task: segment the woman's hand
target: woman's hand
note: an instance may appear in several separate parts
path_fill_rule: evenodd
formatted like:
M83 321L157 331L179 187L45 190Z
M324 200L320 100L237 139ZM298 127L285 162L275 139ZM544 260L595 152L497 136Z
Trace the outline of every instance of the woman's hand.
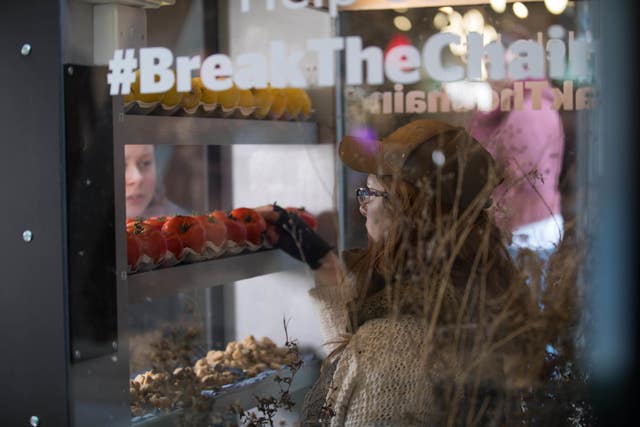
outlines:
M267 224L266 236L268 240L273 246L281 249L293 257L306 263L314 270L321 267L321 261L327 254L331 252L331 246L326 242L307 225L301 218L294 214L288 211L275 204L254 208L265 220Z
M252 208L262 216L265 221L267 225L265 236L272 246L277 247L277 243L279 238L279 234L277 230L275 225L278 221L280 214L274 210L273 205L265 205L258 207Z

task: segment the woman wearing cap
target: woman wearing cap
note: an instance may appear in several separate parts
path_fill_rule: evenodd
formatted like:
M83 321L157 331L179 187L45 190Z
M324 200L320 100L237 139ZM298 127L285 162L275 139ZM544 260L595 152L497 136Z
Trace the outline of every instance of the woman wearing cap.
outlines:
M306 398L303 413L305 424L354 425L443 425L459 416L485 421L500 416L498 409L484 402L477 385L502 377L505 370L517 371L522 367L517 364L506 369L508 357L497 359L490 345L509 336L510 331L501 322L491 323L502 315L509 319L509 328L518 328L526 323L526 310L532 309L512 287L514 270L507 252L486 212L492 191L498 183L491 156L462 129L434 120L425 119L412 122L398 129L382 141L370 141L347 137L340 143L339 156L347 166L357 171L368 173L367 186L357 190L360 211L365 218L369 241L367 249L346 252L340 261L330 247L299 219L276 206L261 211L271 226L267 234L275 245L308 264L314 271L317 286L309 292L319 309L325 336L331 351L320 378ZM461 407L462 396L477 398L476 406ZM518 337L508 339L500 348L505 356ZM505 306L514 309L522 315L520 320Z

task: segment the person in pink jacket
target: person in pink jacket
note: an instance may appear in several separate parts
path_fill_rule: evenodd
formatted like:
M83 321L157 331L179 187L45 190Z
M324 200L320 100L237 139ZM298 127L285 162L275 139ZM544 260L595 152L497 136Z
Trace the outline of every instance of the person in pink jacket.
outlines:
M496 160L499 168L503 169L504 181L493 193L494 205L493 209L496 223L504 231L512 233L512 244L516 247L527 247L533 249L551 249L560 241L563 231L563 219L561 215L561 203L558 183L561 170L564 146L564 132L559 112L552 108L553 96L551 88L547 87L542 93L542 101L539 109L534 107L531 91L525 89L522 109L518 110L512 105L510 111L501 111L500 106L491 112L477 112L473 115L468 127L470 134L488 150Z

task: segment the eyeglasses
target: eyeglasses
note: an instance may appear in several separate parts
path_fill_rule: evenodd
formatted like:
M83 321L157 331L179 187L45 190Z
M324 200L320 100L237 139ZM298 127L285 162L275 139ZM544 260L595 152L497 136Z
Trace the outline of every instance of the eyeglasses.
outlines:
M368 187L361 187L356 189L356 197L360 205L364 205L371 201L372 197L388 197L388 192L382 192L372 189Z

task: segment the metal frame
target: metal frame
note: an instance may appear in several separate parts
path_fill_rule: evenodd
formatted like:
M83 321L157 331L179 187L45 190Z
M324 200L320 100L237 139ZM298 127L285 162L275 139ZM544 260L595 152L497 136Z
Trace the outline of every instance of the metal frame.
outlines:
M63 426L69 424L70 417L68 403L69 387L67 374L69 357L67 345L65 238L63 114L60 95L62 86L60 4L56 1L29 1L10 0L3 2L0 24L6 30L0 40L2 63L0 70L3 98L0 108L3 126L3 151L0 157L0 189L4 202L0 239L3 243L0 253L4 265L0 301L0 322L3 326L2 354L0 364L0 399L3 403L2 425L40 425Z
M92 80L95 84L85 87L95 102L112 102L111 118L97 117L96 124L86 117L79 121L89 126L69 141L65 132L64 102L72 112L87 106L73 96L62 97L65 88L78 92L78 81L97 70L106 75L106 70L61 63L63 2L39 1L25 2L12 0L4 6L0 23L11 30L2 38L3 66L0 75L7 97L0 110L4 119L5 151L0 158L0 173L3 197L12 203L4 211L0 236L5 244L0 251L5 267L0 319L5 326L4 347L0 375L3 380L2 399L6 406L1 417L5 425L105 426L128 425L130 421L128 386L129 377L127 319L129 292L124 254L126 250L125 233L116 231L119 220L124 218L124 163L122 145L127 131L120 98L109 98L104 75ZM91 219L67 211L73 201L67 193L71 185L90 188L112 188L116 202L113 211L104 211L109 224L100 229L116 255L102 264L110 272L103 277L116 287L116 304L109 306L108 311L115 310L117 335L97 340L100 344L92 349L74 335L79 329L70 330L71 321L69 304L70 288L83 290L88 273L80 267L85 253L74 245L67 225L90 224ZM219 133L215 141L200 139L199 143L312 143L318 140L316 123L254 122L202 118L130 117L130 123L139 122L138 132L156 128L156 122L165 130L177 123L189 128L186 132L192 136ZM95 171L96 175L107 175L107 181L97 181L89 167L83 180L70 172L67 156L75 144L96 144L107 136L112 143L112 160L105 156ZM283 262L280 256L265 253L249 255L271 259L270 268L280 270ZM106 126L112 128L113 135L101 134ZM83 334L89 337L102 328L95 328ZM164 143L177 143L166 136Z
M315 142L315 124L208 118L138 116L125 114L121 97L112 98L108 96L105 67L65 65L65 92L66 120L69 131L67 138L67 187L70 191L68 221L74 232L69 233L69 288L73 297L71 311L71 408L75 424L92 426L125 424L130 421L128 388L129 370L129 306L153 297L176 295L182 291L213 287L234 281L296 267L298 263L279 251L264 251L130 275L126 274L126 233L117 225L125 223L124 145L129 142L151 141L168 144L186 142L204 147L213 142L229 144L239 140L236 133L258 141L273 128L277 137L269 142L288 143L309 138ZM210 302L216 314L223 310L223 299ZM92 309L97 301L106 303L100 312ZM227 135L228 139L211 141L211 135ZM220 341L212 329L212 342ZM101 226L92 226L96 220Z
M128 143L140 143L140 141L151 141L155 144L188 145L204 145L209 144L220 145L243 144L316 144L318 139L318 130L316 122L293 122L265 120L228 119L205 117L194 117L131 115L125 114L121 116L122 134L126 136Z
M124 214L124 204L117 202L118 188L123 188L123 153L115 150L113 143L117 129L114 125L115 103L108 94L105 67L80 66L67 64L64 68L65 89L64 93L66 134L68 208L67 217L69 228L67 235L68 246L69 296L71 362L70 370L72 425L106 426L126 424L130 418L128 387L129 370L127 324L127 294L125 258L126 244L123 233L118 233L119 216Z
M599 109L590 129L594 134L586 154L590 163L586 172L588 184L596 184L591 194L594 199L588 200L589 218L595 219L588 224L594 256L590 271L594 275L588 291L589 311L587 349L592 369L593 398L598 412L598 421L603 425L637 425L637 403L635 398L638 349L633 331L637 300L637 277L633 269L636 246L633 232L637 225L637 192L632 175L637 174L638 100L637 96L638 80L634 65L638 56L637 39L628 35L634 34L637 26L638 3L622 0L606 1L593 4L601 18L596 29L599 41L596 74L599 92Z
M183 265L136 274L128 276L129 303L138 303L149 297L154 297L171 295L189 290L214 287L257 276L300 267L300 263L278 250L270 250L244 254L191 264Z

